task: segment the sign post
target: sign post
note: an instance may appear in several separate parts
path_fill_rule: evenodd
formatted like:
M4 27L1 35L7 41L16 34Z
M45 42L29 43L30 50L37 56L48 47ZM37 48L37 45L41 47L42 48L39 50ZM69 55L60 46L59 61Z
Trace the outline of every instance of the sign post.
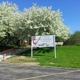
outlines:
M54 56L56 59L56 48L55 39L55 35L47 35L43 36L32 36L31 39L31 57L33 57L33 47L54 47Z
M54 52L54 58L56 58L56 45L55 38L55 34L53 37L54 44L53 42Z
M56 45L54 48L54 56L56 59Z
M31 45L31 59L33 56L33 47Z

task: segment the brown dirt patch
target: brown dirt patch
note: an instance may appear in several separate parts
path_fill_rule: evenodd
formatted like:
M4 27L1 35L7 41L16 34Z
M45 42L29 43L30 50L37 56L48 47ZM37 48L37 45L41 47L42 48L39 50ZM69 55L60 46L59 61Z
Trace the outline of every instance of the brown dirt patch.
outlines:
M17 63L24 64L28 66L34 66L39 65L39 63L34 61L37 59L28 57L22 56L16 56L5 60L4 62L11 63Z
M28 66L39 66L39 63L37 62L29 62L25 63L22 63Z

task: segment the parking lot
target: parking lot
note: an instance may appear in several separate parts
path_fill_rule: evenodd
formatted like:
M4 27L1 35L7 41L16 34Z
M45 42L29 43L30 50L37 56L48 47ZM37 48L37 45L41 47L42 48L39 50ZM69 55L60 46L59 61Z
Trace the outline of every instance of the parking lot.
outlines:
M30 66L22 64L16 64L4 63L0 62L0 80L80 80L80 69L70 68L63 68L49 67L35 66Z

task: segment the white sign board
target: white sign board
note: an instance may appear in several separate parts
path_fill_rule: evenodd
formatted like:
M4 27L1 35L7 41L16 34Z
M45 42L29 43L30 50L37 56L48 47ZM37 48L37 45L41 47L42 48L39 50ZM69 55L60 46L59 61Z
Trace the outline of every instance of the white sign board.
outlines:
M32 36L32 47L54 47L55 45L55 36L53 35L47 35L45 36Z
M33 57L33 47L54 47L55 59L56 57L56 48L55 39L55 35L47 35L43 36L32 36L31 39L31 57Z

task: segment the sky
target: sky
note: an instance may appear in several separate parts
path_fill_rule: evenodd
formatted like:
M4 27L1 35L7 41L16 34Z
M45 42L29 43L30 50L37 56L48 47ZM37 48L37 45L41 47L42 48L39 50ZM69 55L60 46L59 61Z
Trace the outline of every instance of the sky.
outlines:
M70 30L72 34L77 31L80 31L80 0L1 0L0 1L1 4L3 1L5 2L8 1L16 4L17 5L18 5L19 10L22 11L23 11L24 8L28 8L32 7L33 3L35 3L39 6L46 6L47 7L52 6L52 10L58 10L59 9L61 13L62 11L62 18L64 19L63 24L71 28L70 29Z

